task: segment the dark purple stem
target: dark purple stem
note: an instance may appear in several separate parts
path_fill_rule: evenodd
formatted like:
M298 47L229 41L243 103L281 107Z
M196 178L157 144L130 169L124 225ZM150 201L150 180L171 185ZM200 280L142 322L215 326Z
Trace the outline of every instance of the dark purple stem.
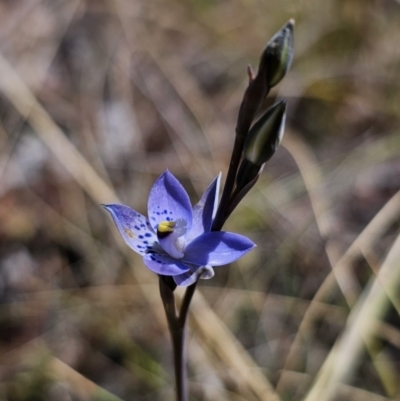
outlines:
M177 401L188 401L187 386L187 379L185 355L185 319L181 325L180 319L176 312L175 298L173 292L163 276L160 276L159 286L160 284L160 293L165 311L172 340L174 360L175 380Z
M171 331L172 340L173 346L174 358L175 380L177 401L188 401L187 382L186 362L185 357L185 328L183 327L176 331Z

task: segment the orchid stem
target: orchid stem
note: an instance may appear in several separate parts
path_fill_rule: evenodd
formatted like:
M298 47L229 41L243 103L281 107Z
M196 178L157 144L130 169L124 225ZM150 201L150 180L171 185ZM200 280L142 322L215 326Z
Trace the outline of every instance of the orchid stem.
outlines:
M177 401L187 401L186 375L185 344L185 328L190 305L198 283L198 280L191 285L187 287L180 310L179 316L176 315L174 301L174 313L172 314L167 312L169 308L164 301L164 297L162 295L164 306L169 324L172 339L174 355L175 379L176 387ZM234 172L229 179L229 172L227 180L231 179L231 188L223 192L228 194L227 202L229 202L234 183L243 145L235 141L235 146L232 157L230 171ZM212 228L212 231L220 231L226 219L225 213L227 208L224 208L217 223L215 218ZM238 155L237 160L234 158L235 148ZM162 280L160 280L160 288L162 284ZM160 289L161 294L164 292ZM171 291L172 296L173 298L173 292ZM225 183L225 190L227 186Z
M182 303L179 316L179 321L180 327L184 328L186 323L187 317L189 310L190 304L197 286L198 280L196 282L191 285L187 287Z
M179 315L177 314L174 293L168 285L163 277L160 277L160 293L167 319L172 341L174 360L175 381L176 389L176 401L188 401L187 384L187 378L185 352L185 325L190 303L195 290L195 285L191 290L186 292Z
M230 164L224 188L220 203L213 224L212 231L220 231L225 223L226 217L226 213L228 208L231 195L235 182L237 170L238 169L242 153L245 139L245 136L240 135L236 135L235 140L234 146L231 157Z
M188 401L187 392L187 375L186 371L185 348L185 327L181 327L175 331L171 330L174 358L175 379L176 389L176 397L177 401Z

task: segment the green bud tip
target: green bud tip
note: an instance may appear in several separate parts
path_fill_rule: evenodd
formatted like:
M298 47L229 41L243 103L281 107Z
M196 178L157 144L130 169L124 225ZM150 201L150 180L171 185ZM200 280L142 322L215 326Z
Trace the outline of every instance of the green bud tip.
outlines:
M254 125L249 132L244 145L244 157L250 162L256 165L260 166L269 160L275 152L279 145L282 139L285 125L286 109L286 100L283 99L268 109L265 113Z
M294 19L290 19L270 40L265 48L261 57L259 70L265 72L268 87L270 88L278 84L286 74L290 67L293 58L294 38L294 26L295 22Z

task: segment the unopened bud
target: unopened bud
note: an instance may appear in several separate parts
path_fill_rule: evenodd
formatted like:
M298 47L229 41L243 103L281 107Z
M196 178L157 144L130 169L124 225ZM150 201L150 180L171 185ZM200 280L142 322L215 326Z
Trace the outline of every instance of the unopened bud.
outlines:
M249 132L244 145L244 157L250 162L256 165L260 166L269 160L275 152L279 145L282 139L284 131L286 112L286 100L281 100L281 101L269 108L265 113L254 125Z
M256 179L259 174L262 167L251 162L246 159L243 159L238 170L236 181L236 187L238 192L240 191Z
M294 32L294 20L290 19L271 39L268 43L261 57L259 70L265 72L268 87L270 88L278 84L286 74L290 67L293 58Z

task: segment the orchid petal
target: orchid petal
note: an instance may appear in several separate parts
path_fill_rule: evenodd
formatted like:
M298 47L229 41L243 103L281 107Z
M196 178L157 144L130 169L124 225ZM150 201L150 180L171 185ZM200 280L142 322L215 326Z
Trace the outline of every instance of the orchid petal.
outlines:
M199 278L205 279L209 279L213 277L215 273L214 272L213 268L210 266L203 266L199 268L193 273L187 272L173 277L175 282L177 285L185 287L191 285L196 282Z
M128 246L141 255L145 255L147 249L150 249L157 240L155 233L152 230L148 219L144 216L127 206L118 204L102 205L111 215L121 235Z
M155 253L149 253L142 258L145 264L149 269L158 274L169 276L173 276L180 275L190 270L189 266L171 257L166 255L162 255Z
M186 221L187 229L188 231L190 229L192 222L192 210L190 200L184 188L174 176L167 170L155 182L150 192L148 202L148 209L149 219L152 227L156 232L158 224L165 221L172 222L181 219Z
M187 272L182 274L173 276L173 278L175 282L178 286L185 287L189 286L193 284L198 280L198 276L196 274L192 274L189 272Z
M214 219L217 207L219 190L220 186L221 174L219 174L213 181L209 186L198 203L193 207L193 218L192 227L186 238L187 242L193 241L192 240L205 232L210 232L213 220Z
M181 261L200 266L206 265L217 266L228 264L236 260L251 250L256 245L246 237L238 234L227 232L208 232L210 233L205 233L195 239L187 245L184 252L185 254Z

